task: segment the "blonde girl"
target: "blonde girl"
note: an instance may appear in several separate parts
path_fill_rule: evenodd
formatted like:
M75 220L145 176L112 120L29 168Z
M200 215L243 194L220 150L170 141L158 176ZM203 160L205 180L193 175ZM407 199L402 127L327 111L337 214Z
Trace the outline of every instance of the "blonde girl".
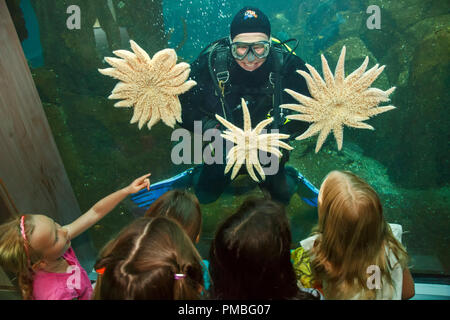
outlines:
M320 281L325 299L406 299L414 296L414 284L409 270L407 266L408 256L400 241L401 233L401 226L387 223L384 218L382 205L378 196L374 189L363 180L351 172L333 171L326 176L321 186L318 198L318 225L313 236L301 242L302 247L310 253L312 271L315 279ZM374 278L370 278L378 269L380 276L379 282Z
M4 224L0 225L0 265L6 269L16 273L23 298L27 300L57 300L90 299L92 292L92 287L86 272L81 266L71 246L71 240L75 238L100 220L128 195L137 192L145 187L149 188L150 182L148 178L150 173L133 181L129 186L113 193L101 200L85 213L68 225L61 226L48 216L36 214L27 214ZM76 276L76 281L70 281Z

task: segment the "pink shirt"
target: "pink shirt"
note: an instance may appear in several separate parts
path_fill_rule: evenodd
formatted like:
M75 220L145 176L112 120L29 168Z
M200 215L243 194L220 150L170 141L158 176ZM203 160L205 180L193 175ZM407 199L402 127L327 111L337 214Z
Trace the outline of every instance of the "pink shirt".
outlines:
M67 273L53 273L40 270L35 273L33 283L33 296L35 300L71 300L75 299L82 300L89 300L91 297L93 289L89 278L85 270L81 266L71 246L64 254L63 257L70 266L68 268Z

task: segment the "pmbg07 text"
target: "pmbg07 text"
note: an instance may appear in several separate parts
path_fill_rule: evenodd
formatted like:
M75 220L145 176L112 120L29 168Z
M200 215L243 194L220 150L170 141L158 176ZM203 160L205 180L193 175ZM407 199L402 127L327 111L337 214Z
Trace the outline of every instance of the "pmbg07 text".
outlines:
M270 305L249 305L241 304L239 305L222 305L222 314L225 315L225 314L230 315L266 315L268 314L270 309Z

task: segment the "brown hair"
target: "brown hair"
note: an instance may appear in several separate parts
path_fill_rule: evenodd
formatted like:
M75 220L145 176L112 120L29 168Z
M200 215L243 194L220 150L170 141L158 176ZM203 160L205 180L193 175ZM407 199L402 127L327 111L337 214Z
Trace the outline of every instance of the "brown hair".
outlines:
M291 233L289 223L282 205L270 200L251 197L245 200L236 213L229 217L219 228L210 249L210 272L212 280L212 296L217 299L245 300L254 299L262 300L273 299L315 299L312 295L300 292L297 286L296 276L290 258Z
M203 279L201 263L201 258L194 246L186 234L176 221L163 217L155 218L139 218L121 231L118 237L107 244L102 251L101 257L95 265L96 269L106 268L104 272L96 286L93 299L115 300L151 300L196 299L200 298L200 292L203 287ZM184 274L185 278L175 279L175 274Z
M374 189L362 179L349 171L332 171L327 175L320 189L318 207L319 221L314 232L319 235L312 250L311 264L316 277L324 281L324 292L325 298L334 299L345 299L349 298L362 291L362 298L369 299L375 299L376 291L367 289L367 268L371 265L376 265L380 268L382 279L386 279L389 285L393 285L389 270L395 266L390 266L385 251L387 246L394 254L402 267L406 267L408 257L406 251L400 242L395 239L390 228L383 215L383 210L380 199Z
M150 206L145 215L147 217L153 217L162 216L175 219L184 229L193 242L195 242L201 231L202 223L202 216L199 202L196 196L193 194L184 190L170 190L161 196Z
M32 267L33 263L37 261L40 258L38 253L30 246L29 240L33 232L35 227L33 219L33 215L25 215L24 227L27 240L27 244L21 233L20 221L21 217L15 219L0 225L0 265L7 270L8 270L17 274L19 286L24 300L29 300L33 299L33 279L34 273ZM28 254L24 247L28 246Z

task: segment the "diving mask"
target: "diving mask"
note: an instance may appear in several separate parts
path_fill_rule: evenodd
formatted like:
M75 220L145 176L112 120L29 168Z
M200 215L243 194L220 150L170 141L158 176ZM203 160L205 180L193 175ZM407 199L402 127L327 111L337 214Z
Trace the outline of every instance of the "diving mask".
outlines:
M267 57L269 53L271 45L269 41L259 41L250 43L244 42L231 42L231 53L235 59L242 60L251 52L253 56L262 59ZM250 55L249 58L250 61Z

